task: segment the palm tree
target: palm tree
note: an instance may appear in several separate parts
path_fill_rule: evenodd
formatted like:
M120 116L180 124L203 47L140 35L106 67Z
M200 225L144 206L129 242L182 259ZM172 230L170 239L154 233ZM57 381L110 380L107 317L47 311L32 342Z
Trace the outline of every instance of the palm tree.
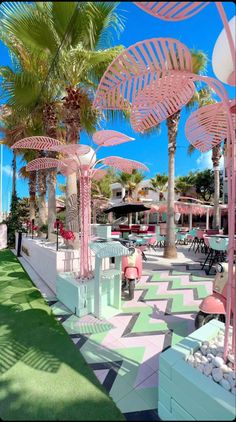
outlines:
M168 176L164 174L157 174L152 178L151 177L150 182L152 186L151 188L150 186L150 190L154 191L158 193L159 193L159 198L160 202L164 197L163 192L165 192L167 189Z
M30 221L35 220L36 216L36 172L27 172L26 170L26 166L22 166L19 172L20 177L26 180L28 180L29 188L29 217Z
M53 71L53 86L58 88L55 97L61 100L61 93L64 89L63 102L63 118L66 129L66 141L70 143L79 143L81 130L85 129L88 133L92 133L98 120L98 113L92 109L92 96L99 80L106 68L121 50L121 46L104 49L112 38L111 33L118 32L124 29L123 21L115 12L118 3L102 2L45 2L37 3L3 5L2 33L10 46L16 50L15 41L17 39L17 49L22 48L34 52L35 57L43 57L47 62L47 72ZM67 178L67 227L78 233L77 186L75 173ZM39 92L41 96L45 83Z
M194 186L192 180L191 181L191 176L179 176L179 177L175 179L175 191L181 195L182 196L186 196L189 190Z
M176 258L177 254L175 242L175 223L174 218L175 214L174 209L174 202L175 198L174 191L175 182L174 178L175 168L175 161L176 141L177 137L180 118L181 114L181 110L179 110L171 116L167 118L168 138L168 184L167 207L167 229L166 242L164 252L164 257L169 258ZM193 73L200 74L204 72L206 67L207 60L207 56L203 52L199 51L193 51L192 49L191 53L193 66ZM206 88L198 91L196 90L195 94L187 106L186 105L187 110L191 108L199 103L199 97L205 95L207 91Z
M145 176L141 173L135 169L134 169L131 174L123 172L120 173L116 180L119 183L125 188L127 192L126 192L124 197L121 199L125 202L132 202L134 198L133 199L133 194L137 191L139 186L141 182L144 178ZM132 219L132 214L128 214L128 223L130 226Z

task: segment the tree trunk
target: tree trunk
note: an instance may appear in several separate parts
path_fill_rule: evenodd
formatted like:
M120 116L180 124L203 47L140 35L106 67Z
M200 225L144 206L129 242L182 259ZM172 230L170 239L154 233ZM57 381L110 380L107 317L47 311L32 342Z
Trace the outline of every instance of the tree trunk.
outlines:
M175 214L174 209L175 189L174 191L175 183L175 162L176 140L180 116L180 110L167 119L168 135L168 183L167 206L167 227L166 242L164 252L164 258L177 258L177 253L175 243L175 223L174 216Z
M53 233L54 229L54 224L56 220L57 215L56 214L56 180L57 170L49 170L48 173L48 232L48 240L51 241L54 239ZM52 138L57 139L57 128L58 120L55 109L55 105L53 103L49 104L46 104L43 111L43 115L44 127L46 135ZM56 158L58 153L52 152L48 153L48 157Z
M213 228L215 229L219 229L220 227L220 209L219 205L220 189L220 176L219 163L221 156L221 148L219 144L212 149L212 157L214 176L214 203L213 224Z
M47 188L46 183L46 174L45 170L39 170L38 173L38 178L37 182L38 186L38 198L39 212L38 223L39 227L46 224L47 222L46 200L46 192Z
M29 193L30 197L29 202L30 207L29 214L30 221L35 220L36 214L36 172L32 172L29 172Z
M16 195L16 152L17 151L13 150L13 154L12 167L13 174L12 175L12 196L15 197Z
M82 100L82 94L79 89L70 87L67 90L67 95L64 100L64 121L66 128L66 140L67 144L75 144L80 141L81 122L80 115L81 106ZM78 196L77 183L77 174L73 173L67 177L66 188L66 226L67 230L72 230L76 238L74 242L74 248L78 248L79 244L79 215L77 203L78 203L77 196Z

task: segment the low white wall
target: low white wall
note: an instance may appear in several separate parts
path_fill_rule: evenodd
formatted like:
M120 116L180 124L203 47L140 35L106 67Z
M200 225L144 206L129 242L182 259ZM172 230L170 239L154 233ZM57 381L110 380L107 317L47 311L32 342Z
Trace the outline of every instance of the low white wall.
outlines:
M21 254L30 264L34 269L51 289L56 293L56 276L58 272L79 271L79 251L70 249L61 250L57 251L51 247L46 246L40 239L33 239L29 237L22 236L22 241ZM17 241L16 246L17 248Z
M79 272L79 250L75 249L60 249L56 252L55 245L50 247L48 243L42 241L42 239L27 237L24 233L22 237L21 254L25 259L33 268L36 272L56 295L56 279L57 273L74 271L75 272ZM109 258L104 258L102 268L107 270L109 267ZM95 268L95 258L92 251L92 268ZM18 233L16 233L15 248L17 252L18 237Z
M5 224L0 224L0 250L3 249L7 248L7 225Z

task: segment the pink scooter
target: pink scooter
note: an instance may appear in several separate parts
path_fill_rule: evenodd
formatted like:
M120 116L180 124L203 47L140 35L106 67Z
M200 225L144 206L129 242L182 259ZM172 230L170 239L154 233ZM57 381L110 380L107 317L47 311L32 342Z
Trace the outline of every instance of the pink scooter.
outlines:
M134 297L134 293L135 283L136 282L141 279L142 271L142 254L140 250L132 246L131 245L130 250L132 247L133 251L134 252L130 255L122 257L122 274L123 278L122 285L122 290L124 290L128 289L129 291L129 298L131 301Z
M228 269L228 263L219 263L217 267L217 272L213 284L213 293L203 299L199 307L200 309L195 319L195 327L196 329L202 326L214 318L219 320L225 322L226 309L227 293ZM232 316L235 309L236 301L234 287L232 287L231 298L231 312Z

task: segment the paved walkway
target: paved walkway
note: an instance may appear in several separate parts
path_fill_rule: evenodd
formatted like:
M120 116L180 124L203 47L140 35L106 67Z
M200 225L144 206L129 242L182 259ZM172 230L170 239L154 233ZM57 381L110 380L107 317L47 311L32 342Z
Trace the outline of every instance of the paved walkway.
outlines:
M162 250L147 253L148 261L144 263L144 275L136 287L133 301L122 300L122 312L105 321L99 321L90 315L79 319L53 297L46 294L48 303L56 316L68 333L74 343L79 349L100 382L105 388L113 399L127 420L158 420L157 402L158 398L158 369L160 353L194 331L194 319L202 298L211 293L213 277L205 274L197 260L199 257L202 261L205 257L188 251L188 246L179 246L178 260L167 260L162 258Z

